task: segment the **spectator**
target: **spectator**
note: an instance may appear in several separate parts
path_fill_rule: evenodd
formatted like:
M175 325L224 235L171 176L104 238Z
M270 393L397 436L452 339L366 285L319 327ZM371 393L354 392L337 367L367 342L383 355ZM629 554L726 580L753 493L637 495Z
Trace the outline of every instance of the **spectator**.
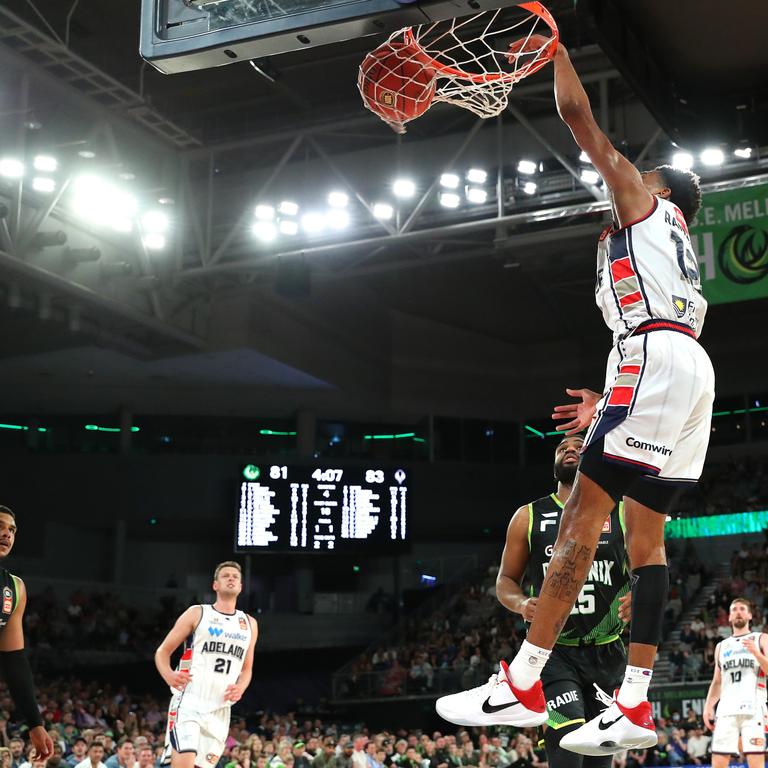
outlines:
M25 743L23 739L16 737L10 739L8 746L11 752L12 761L11 762L11 768L18 768L25 761L24 754Z
M689 734L687 748L690 761L695 765L706 765L711 739L710 735L705 734L702 727L696 727Z
M312 762L305 752L306 746L304 742L299 740L294 743L293 746L294 768L311 768Z
M102 742L93 740L90 745L85 759L76 766L76 768L107 768L103 761L104 755L104 747Z
M315 757L312 763L312 768L327 768L329 762L336 754L336 740L332 737L326 737L323 743L322 749Z
M127 737L122 737L119 742L115 753L107 759L105 761L106 768L134 768L135 760L134 743Z
M367 768L368 763L365 748L367 744L367 737L358 734L353 741L352 764L352 768Z
M137 756L136 768L153 768L155 765L155 761L154 752L151 746L144 744L138 749Z

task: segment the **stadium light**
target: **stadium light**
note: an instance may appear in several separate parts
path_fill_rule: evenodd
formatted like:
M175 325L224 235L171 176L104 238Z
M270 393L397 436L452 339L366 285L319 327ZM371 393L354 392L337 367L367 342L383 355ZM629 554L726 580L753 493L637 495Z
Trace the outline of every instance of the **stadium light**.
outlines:
M688 170L692 168L694 164L694 158L690 153L684 152L677 152L673 154L672 161L672 167L683 170Z
M487 173L485 170L473 168L468 171L466 175L467 181L473 184L484 184L487 179Z
M537 190L537 184L531 181L527 181L523 186L523 192L528 195L534 195Z
M270 242L274 241L277 235L277 230L273 222L267 221L256 221L251 228L253 235L262 242Z
M398 178L393 182L392 189L393 193L396 197L405 199L411 197L415 194L416 188L415 182L413 180L406 178Z
M705 148L700 155L701 163L707 166L718 166L723 164L725 158L722 150L718 148Z
M165 235L159 232L146 232L142 238L142 243L147 250L161 250L165 247L166 243Z
M442 192L439 197L439 201L442 206L448 208L457 208L460 203L460 198L458 194L451 192Z
M532 161L523 159L519 161L517 168L518 172L523 174L530 175L536 173L537 169L537 164Z
M93 159L96 157L96 153L91 150L84 149L77 152L78 156L84 159Z
M487 191L484 189L471 187L467 189L466 194L467 200L472 203L479 204L485 203L487 199Z
M111 226L116 232L130 232L133 227L133 221L138 209L138 204L135 197L119 189L104 179L90 174L85 174L78 177L73 185L72 207L75 214L95 225L102 225Z
M35 177L32 182L32 186L35 191L43 193L51 193L55 190L56 186L55 180L47 177Z
M145 232L154 233L163 233L167 231L169 222L168 217L163 211L147 211L142 218L142 227Z
M58 168L58 160L52 156L44 155L36 155L33 161L34 170L41 172L50 173L55 172Z
M752 147L741 147L734 150L734 155L742 159L747 159L751 158L753 152Z
M270 221L274 219L275 214L275 210L273 206L264 204L260 204L255 207L254 213L256 220L266 221Z
M298 223L294 220L288 219L284 219L279 222L279 230L281 234L289 235L292 236L298 234Z
M590 159L586 152L582 150L579 156L579 161L583 163L585 163L592 164Z
M19 160L15 158L3 157L5 158L0 159L0 176L12 179L20 179L24 174L24 164Z
M278 210L280 214L291 216L294 216L298 214L299 208L298 204L294 202L290 201L282 201L279 205Z
M324 216L318 213L311 212L302 216L301 222L303 230L308 234L317 234L321 232L325 229L327 223Z
M327 213L326 218L328 225L331 229L340 230L344 229L349 226L350 221L348 212L346 210L338 208L334 208Z
M345 208L348 203L348 195L341 191L331 191L328 195L327 201L329 206L333 208Z
M394 213L393 207L387 203L375 203L373 206L373 216L380 220L387 220L391 219Z
M582 169L580 175L582 181L588 184L597 184L599 181L599 174L595 171L591 169Z
M458 175L454 173L443 173L440 178L440 186L450 189L455 189L459 187L460 179Z

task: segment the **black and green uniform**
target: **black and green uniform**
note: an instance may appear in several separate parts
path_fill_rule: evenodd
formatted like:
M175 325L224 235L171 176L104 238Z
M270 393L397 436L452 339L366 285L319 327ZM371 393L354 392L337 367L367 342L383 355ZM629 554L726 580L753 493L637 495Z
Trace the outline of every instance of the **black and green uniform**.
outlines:
M629 591L630 583L624 535L624 506L620 503L606 520L589 574L542 673L542 681L547 702L548 718L545 740L550 768L611 765L611 758L585 758L582 764L578 755L559 749L558 744L563 735L598 714L606 706L595 699L594 682L610 695L621 684L626 663L626 654L620 638L624 625L619 616L619 599ZM529 518L528 530L529 558L527 574L532 596L540 593L557 537L563 505L555 493L528 504Z
M0 568L0 588L2 591L2 600L0 603L0 633L2 632L16 608L18 601L18 597L19 591L17 578L4 568Z

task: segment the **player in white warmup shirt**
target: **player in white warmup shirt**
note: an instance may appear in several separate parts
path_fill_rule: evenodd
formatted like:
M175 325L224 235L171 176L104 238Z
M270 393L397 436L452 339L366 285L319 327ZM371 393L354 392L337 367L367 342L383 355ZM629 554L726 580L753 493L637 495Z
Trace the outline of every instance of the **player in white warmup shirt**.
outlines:
M682 487L699 480L708 446L715 377L709 357L697 341L708 305L702 295L697 261L687 231L701 203L698 176L666 165L642 174L614 147L595 121L586 93L561 43L553 56L555 97L558 113L607 185L612 203L614 222L599 238L596 301L614 338L603 392L566 390L580 402L555 408L554 418L566 422L557 428L568 436L589 427L577 478L560 518L559 533L527 637L511 664L500 663L501 671L482 687L440 698L436 709L448 721L479 726L502 722L522 726L538 726L548 719L540 674L587 578L605 520L618 501L624 500L628 558L632 565L632 615L628 663L620 689L605 711L564 736L559 746L586 755L601 755L656 745L657 737L647 693L660 636L669 580L663 538L666 517ZM541 36L531 36L510 45L510 60L520 52L538 50L549 43Z
M715 670L705 703L703 718L708 729L715 728L712 743L712 768L727 768L731 755L746 754L749 768L762 768L765 764L766 676L768 672L768 658L766 654L767 639L764 634L750 630L752 617L749 601L737 597L730 605L729 622L734 634L718 644L715 651ZM713 713L717 704L716 719Z
M222 754L229 729L231 705L240 699L251 680L253 657L258 631L256 620L236 608L236 601L242 589L242 573L238 562L227 561L216 566L213 585L217 600L212 604L190 606L180 617L156 651L155 661L158 671L171 688L172 697L169 708L165 751L162 762L170 762L173 768L214 768ZM171 654L183 644L184 650L176 671L170 667Z

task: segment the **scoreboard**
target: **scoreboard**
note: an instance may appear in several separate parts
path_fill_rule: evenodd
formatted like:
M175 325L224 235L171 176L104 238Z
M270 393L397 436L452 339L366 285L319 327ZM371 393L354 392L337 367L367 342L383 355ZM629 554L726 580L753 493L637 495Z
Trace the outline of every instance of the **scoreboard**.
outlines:
M244 480L240 483L236 530L236 550L240 552L258 551L323 553L332 552L393 552L402 550L409 541L409 472L403 468L355 467L336 468L311 465L273 465L264 466L248 465L243 471Z

